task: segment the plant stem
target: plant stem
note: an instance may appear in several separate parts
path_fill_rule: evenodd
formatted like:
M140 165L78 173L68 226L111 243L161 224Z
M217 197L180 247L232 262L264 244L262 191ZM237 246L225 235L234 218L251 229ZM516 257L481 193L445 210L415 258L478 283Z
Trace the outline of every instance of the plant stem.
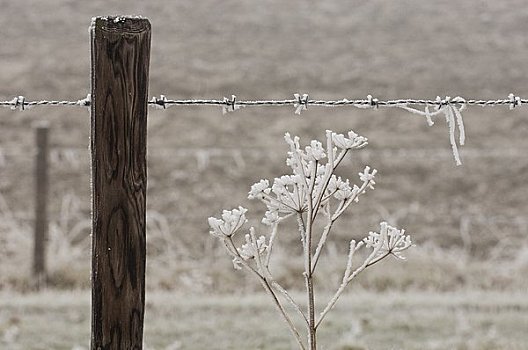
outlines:
M310 350L317 350L316 341L316 335L315 312L314 292L313 287L313 280L311 276L307 278L308 303L309 311L309 337L308 341Z
M370 183L370 181L365 181L359 189L355 195L355 196L351 197L344 202L342 206L338 209L336 211L333 215L333 218L336 218L340 216L351 204L352 203L365 192Z
M266 279L262 278L261 282L265 290L269 293L272 298L274 303L277 307L279 311L287 323L299 346L300 350L306 350L306 348L302 342L301 337L298 331L295 326L278 299L275 293L271 287Z
M274 280L271 280L271 285L276 288L295 309L300 315L305 322L308 327L309 324L308 319L304 313L301 309L299 305L293 298L279 283Z
M313 207L312 196L311 193L308 197L308 206L306 230L306 234L305 265L305 271L304 273L306 282L308 314L309 319L308 332L308 345L310 350L316 350L316 335L315 312L315 306L313 282L312 267L312 235L314 218L313 217ZM315 179L315 172L313 175Z
M272 230L269 241L264 264L267 269L269 269L269 266L272 252L275 240L277 234L278 228L279 223L284 220L293 215L295 214L291 213L290 213L280 218L273 224L272 225Z
M239 258L242 265L250 271L254 273L261 283L264 289L268 292L277 308L281 314L288 325L299 346L301 350L306 350L306 348L302 342L300 334L274 292L267 279L256 270L244 260L236 248L233 241L231 237L228 237L224 242L229 253L234 257ZM229 246L228 241L230 244Z
M315 220L319 210L321 202L332 175L334 171L341 162L345 156L348 150L343 150L340 154L337 159L333 161L334 165L328 165L325 175L323 179L323 185L314 204L313 209L314 209L311 217Z
M269 268L269 266L271 255L272 250L275 239L278 229L278 223L274 223L273 225L272 223L272 230L269 241L268 242L268 246L265 259L265 263L264 264L267 269Z
M325 308L321 313L315 327L317 329L325 317L328 313L335 305L341 295L349 283L360 273L368 267L373 265L389 255L391 254L389 253L384 254L374 259L374 255L375 256L379 250L379 249L374 250L361 266L354 271L349 277L346 271L341 284L336 292ZM347 268L348 271L348 265Z
M311 265L311 269L312 273L314 272L318 262L320 255L325 244L329 233L335 220L334 221L331 217L324 229L320 239L313 258Z

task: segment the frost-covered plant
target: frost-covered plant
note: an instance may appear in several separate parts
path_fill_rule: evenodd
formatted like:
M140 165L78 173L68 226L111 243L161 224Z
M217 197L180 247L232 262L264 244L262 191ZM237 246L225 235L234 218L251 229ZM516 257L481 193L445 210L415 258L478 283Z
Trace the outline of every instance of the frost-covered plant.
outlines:
M298 137L292 137L286 132L285 139L290 148L286 162L292 170L291 174L275 178L272 185L268 180L262 180L252 185L247 198L261 200L268 208L261 222L269 227L270 234L258 236L255 228L251 227L245 237L245 243L238 247L233 239L247 221L245 216L247 209L240 207L236 209L223 211L221 218L209 217L210 233L221 241L232 258L235 269L245 269L257 277L265 290L269 293L296 340L300 349L316 350L316 333L328 313L334 306L348 284L364 270L390 255L400 259L404 259L402 252L412 246L411 238L404 231L391 226L385 222L381 222L379 232L370 232L368 236L359 242L351 240L342 281L335 293L316 318L316 308L314 294L314 276L320 257L333 225L340 216L368 190L374 189L376 170L367 166L359 174L359 185L351 184L349 180L336 176L334 172L347 154L367 146L367 139L351 131L346 135L326 131L326 148L321 142L314 140L302 150ZM306 306L302 307L274 278L270 269L270 260L280 224L288 218L296 218L303 250L304 264L304 277L306 293ZM307 339L306 343L279 298L281 294L301 317L306 327ZM362 249L368 251L361 263L356 263L356 252ZM324 221L322 232L316 232L314 225L316 221Z

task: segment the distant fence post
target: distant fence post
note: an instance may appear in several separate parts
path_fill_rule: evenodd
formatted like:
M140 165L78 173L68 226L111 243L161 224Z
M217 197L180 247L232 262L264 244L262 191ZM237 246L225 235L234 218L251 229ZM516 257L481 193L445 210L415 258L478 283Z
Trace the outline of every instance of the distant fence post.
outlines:
M147 181L146 152L148 89L151 27L147 19L136 17L96 17L91 22L91 81L92 85L91 124L92 190L92 310L91 349L142 349L145 295L146 231L146 191Z
M47 122L40 122L35 125L36 144L37 150L35 166L35 207L34 230L33 270L33 285L38 290L46 284L47 278L46 255L46 250L48 235L48 203L49 181L48 167L49 149L48 140L49 128Z

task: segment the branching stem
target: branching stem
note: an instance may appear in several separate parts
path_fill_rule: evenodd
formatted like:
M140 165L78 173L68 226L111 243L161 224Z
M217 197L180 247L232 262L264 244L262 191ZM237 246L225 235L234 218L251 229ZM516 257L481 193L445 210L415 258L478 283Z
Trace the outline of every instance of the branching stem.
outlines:
M361 266L356 269L353 273L347 276L347 272L350 273L349 267L347 265L347 271L346 271L341 284L336 292L323 311L322 311L316 324L316 328L320 326L321 323L330 310L334 307L339 298L344 291L348 284L360 273L368 267L373 265L389 255L391 253L386 253L374 259L374 256L378 253L381 246L377 247L379 248L373 250L373 251ZM351 256L349 253L349 259L351 262Z
M341 283L317 318L314 282L315 270L334 224L349 206L374 185L375 168L370 174L370 168L366 167L363 173L359 173L363 185L350 187L349 180L342 181L334 173L350 149L358 149L367 144L365 139L350 131L349 138L326 131L326 150L322 149L321 142L313 141L306 151L301 150L298 137L291 138L289 134L284 135L290 147L287 162L294 174L276 179L271 189L268 180L262 180L251 188L249 199L258 198L268 207L263 223L270 225L270 236L267 244L264 236L257 238L255 228L251 227L242 248L236 248L232 237L246 221L244 214L247 210L241 207L235 210L223 212L222 219L210 218L211 234L222 239L236 269L245 269L256 276L266 292L270 295L276 307L287 324L301 350L317 350L317 330L329 312L335 305L350 282L363 271L391 254L402 259L400 253L412 245L409 235L404 235L404 230L399 230L382 221L380 233L370 232L368 237L358 243L352 239L350 243L346 266ZM275 280L271 273L270 266L271 255L277 239L279 223L291 216L296 216L303 252L305 292L305 303L298 304L287 290ZM460 129L464 128L458 110L449 105L450 110L445 112L450 128L454 128L455 118ZM373 249L359 267L353 268L354 255L362 247ZM305 325L307 340L298 331L290 314L294 317L297 311ZM327 220L321 232L315 232L315 222L321 211ZM319 163L325 153L327 158L324 166ZM283 306L285 302L290 303L294 311ZM463 144L464 133L460 130L460 143ZM338 204L334 212L334 203ZM337 148L342 148L338 155Z
M303 343L299 332L288 314L278 299L270 284L268 280L244 260L236 248L233 241L231 237L228 237L224 242L226 243L226 247L228 251L233 257L237 257L245 268L254 273L261 283L263 287L270 295L274 303L282 316L288 325L291 332L295 338L301 350L307 350Z
M333 167L327 164L327 168L325 173L325 177L323 181L323 184L318 195L316 200L314 204L314 209L311 217L312 217L314 221L316 217L321 204L322 199L329 183L332 175L334 171L341 162L345 156L348 150L343 150L335 161Z

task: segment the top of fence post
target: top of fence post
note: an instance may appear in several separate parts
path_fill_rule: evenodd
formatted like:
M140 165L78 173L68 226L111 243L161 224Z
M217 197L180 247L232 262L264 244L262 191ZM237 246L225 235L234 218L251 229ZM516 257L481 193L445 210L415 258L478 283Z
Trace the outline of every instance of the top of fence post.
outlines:
M92 187L92 316L91 349L142 349L145 295L146 229L146 189L147 185L146 148L149 61L151 28L148 20L138 17L98 17L93 20L90 28L92 53L91 58L92 89L91 120Z

